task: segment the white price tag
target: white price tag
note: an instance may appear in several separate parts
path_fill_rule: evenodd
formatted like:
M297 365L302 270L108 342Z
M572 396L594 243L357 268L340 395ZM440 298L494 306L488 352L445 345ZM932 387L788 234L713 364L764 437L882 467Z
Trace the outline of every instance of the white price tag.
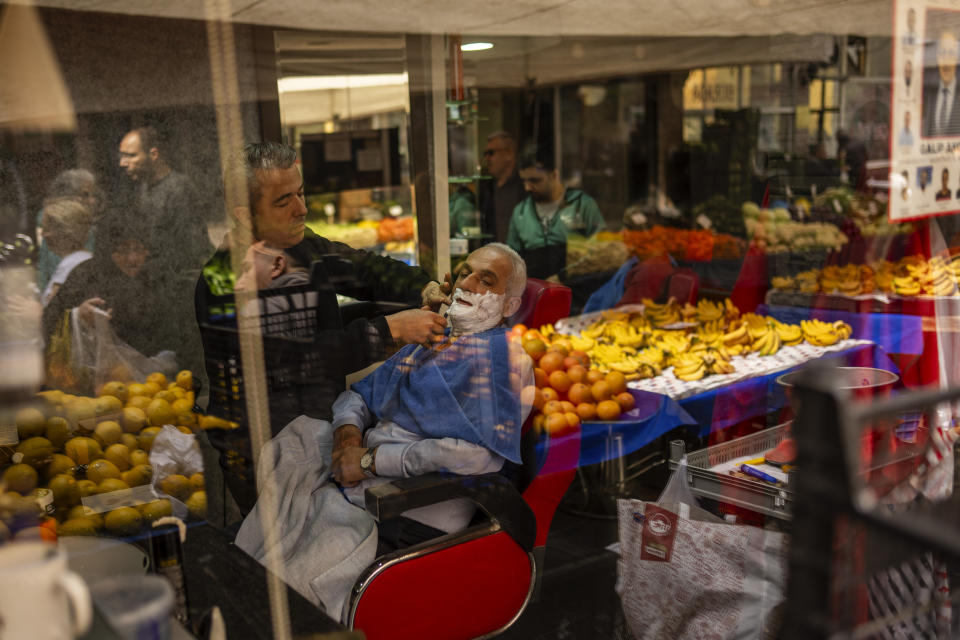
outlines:
M704 214L700 214L696 219L697 224L701 226L704 229L712 229L712 221Z
M0 425L0 445L15 445L19 443L18 431L15 425Z
M631 219L634 224L639 225L643 225L647 223L647 217L642 212L638 212L631 215Z

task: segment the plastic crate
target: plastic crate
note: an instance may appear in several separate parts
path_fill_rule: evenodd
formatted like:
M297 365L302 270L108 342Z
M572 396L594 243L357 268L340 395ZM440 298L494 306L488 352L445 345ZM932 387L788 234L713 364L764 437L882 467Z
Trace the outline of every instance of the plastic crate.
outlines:
M687 453L688 483L694 495L741 507L783 520L790 520L793 495L787 488L775 486L762 481L736 477L713 471L713 467L737 458L758 456L775 447L789 435L790 422L724 443L693 452ZM669 463L671 470L675 470L685 451L684 441L671 441Z

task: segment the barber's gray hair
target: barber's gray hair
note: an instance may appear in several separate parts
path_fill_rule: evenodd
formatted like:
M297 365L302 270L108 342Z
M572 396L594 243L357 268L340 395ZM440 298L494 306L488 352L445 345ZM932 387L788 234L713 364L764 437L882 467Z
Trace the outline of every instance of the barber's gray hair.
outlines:
M75 197L82 194L86 187L91 183L95 182L95 177L92 172L84 169L70 169L59 173L51 182L48 188L47 198L54 199L68 197Z
M526 266L524 261L516 251L507 245L502 243L490 243L481 248L495 250L499 252L510 260L512 266L511 273L507 281L506 295L510 297L522 297L526 288L527 274Z
M248 203L251 213L255 213L255 206L261 195L260 183L256 172L265 170L288 169L295 164L297 155L294 147L284 144L270 141L266 142L249 143L244 146L240 155L238 166L234 169L241 174L247 185L248 197Z
M516 143L512 135L506 131L497 131L487 135L487 141L490 142L499 139L504 141L507 145L509 150L515 153L516 151Z

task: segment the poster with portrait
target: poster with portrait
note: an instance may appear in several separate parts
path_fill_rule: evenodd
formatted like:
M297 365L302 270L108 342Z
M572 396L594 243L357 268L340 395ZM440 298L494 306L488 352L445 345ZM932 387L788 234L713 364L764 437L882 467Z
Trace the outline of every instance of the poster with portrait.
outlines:
M889 216L892 222L960 212L960 91L958 87L957 69L960 50L960 5L951 5L943 0L897 0L894 5L894 22L891 119L890 130L891 168Z

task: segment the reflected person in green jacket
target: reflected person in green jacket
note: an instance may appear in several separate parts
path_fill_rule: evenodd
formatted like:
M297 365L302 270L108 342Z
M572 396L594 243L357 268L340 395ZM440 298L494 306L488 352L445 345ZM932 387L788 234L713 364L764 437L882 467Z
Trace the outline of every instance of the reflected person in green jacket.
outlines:
M566 266L566 252L567 234L571 232L589 236L604 228L604 219L595 200L579 189L569 189L564 186L552 161L534 156L524 156L519 165L519 173L528 196L515 207L510 223L507 244L521 255L525 260L529 277L544 278L554 275L561 275Z

